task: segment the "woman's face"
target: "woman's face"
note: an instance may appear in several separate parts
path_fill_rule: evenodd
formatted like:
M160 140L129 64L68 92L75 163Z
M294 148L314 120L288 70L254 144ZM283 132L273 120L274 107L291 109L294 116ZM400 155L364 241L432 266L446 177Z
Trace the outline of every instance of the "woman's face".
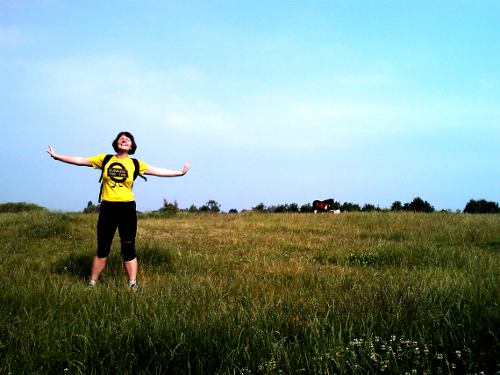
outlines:
M129 138L125 135L121 135L118 140L117 143L118 150L121 152L128 152L131 150L132 146L132 142L130 138Z

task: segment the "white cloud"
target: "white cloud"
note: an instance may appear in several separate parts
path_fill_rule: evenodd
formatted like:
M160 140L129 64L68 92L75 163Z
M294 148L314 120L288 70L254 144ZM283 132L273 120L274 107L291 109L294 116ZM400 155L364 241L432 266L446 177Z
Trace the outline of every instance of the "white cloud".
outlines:
M378 101L366 99L355 101L332 100L328 101L295 101L284 98L280 103L258 106L258 113L255 117L242 115L237 131L232 135L241 147L257 147L270 150L292 152L312 152L332 150L362 149L376 145L388 145L392 147L424 139L435 142L443 137L447 139L451 136L460 137L461 134L494 134L495 119L499 119L500 111L486 104L465 103L459 100L444 99L440 101L428 100L411 100Z
M395 121L404 119L407 114L407 110L397 106L388 104L379 104L367 102L331 102L326 104L310 103L300 103L290 110L292 115L302 120L315 121L331 120L336 121L348 121L349 123L358 122L366 122Z
M116 122L155 128L167 128L188 133L201 132L215 132L227 130L231 125L223 112L213 103L204 98L200 98L191 92L185 92L179 83L188 80L195 83L205 79L203 73L192 65L164 72L146 68L135 60L118 56L91 57L74 57L65 59L46 61L38 65L40 84L39 91L45 93L46 99L53 105L59 105L62 101L74 111L80 111L85 116L93 116L96 121L106 122L112 119Z
M367 95L359 99L343 100L321 97L302 98L291 92L271 93L262 97L257 94L242 95L237 91L232 99L222 99L210 88L211 78L195 66L167 67L162 71L149 68L138 60L117 56L86 56L46 61L36 65L38 75L32 85L37 91L36 96L55 111L66 113L62 115L95 129L111 124L130 129L139 126L152 132L168 130L199 144L216 139L219 147L229 146L234 149L310 152L320 149L343 149L364 146L375 142L396 140L422 134L428 131L455 132L455 126L467 117L475 120L498 118L500 113L487 105L464 103L448 99L436 100L432 98L425 100L402 98L376 99ZM370 82L387 80L383 77L357 76L346 81L358 80Z
M3 26L0 25L0 47L9 47L18 45L22 43L23 39L23 38L17 29L13 27L9 27Z
M353 88L366 87L374 86L378 87L390 85L394 83L394 79L388 75L373 73L345 73L340 75L335 76L334 81L340 85Z
M203 72L196 67L188 65L174 70L174 74L179 77L179 78L197 82L201 81L205 81L207 78Z

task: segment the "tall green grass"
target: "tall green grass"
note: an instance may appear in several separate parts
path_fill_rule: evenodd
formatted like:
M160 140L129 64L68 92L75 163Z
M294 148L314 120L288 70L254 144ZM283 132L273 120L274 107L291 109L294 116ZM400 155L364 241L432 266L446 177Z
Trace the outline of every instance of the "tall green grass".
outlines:
M96 288L87 288L84 282L95 250L95 215L32 212L0 214L1 261L0 266L0 373L63 373L280 374L364 374L368 373L421 374L494 373L499 370L500 315L499 311L500 219L499 215L475 215L384 213L355 213L342 215L268 214L249 213L234 215L181 214L165 218L146 216L139 219L138 249L140 289L135 293L127 289L119 252L119 240L115 241L107 268Z

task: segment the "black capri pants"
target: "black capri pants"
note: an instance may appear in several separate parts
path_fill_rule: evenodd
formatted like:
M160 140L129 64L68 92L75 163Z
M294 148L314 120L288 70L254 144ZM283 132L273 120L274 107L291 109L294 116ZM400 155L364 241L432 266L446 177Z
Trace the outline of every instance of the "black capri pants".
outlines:
M136 258L135 241L137 230L137 222L136 205L135 201L127 202L116 202L102 201L100 207L99 216L97 226L97 256L100 258L108 258L113 240L117 228L118 228L121 244L121 250L123 261L130 261Z

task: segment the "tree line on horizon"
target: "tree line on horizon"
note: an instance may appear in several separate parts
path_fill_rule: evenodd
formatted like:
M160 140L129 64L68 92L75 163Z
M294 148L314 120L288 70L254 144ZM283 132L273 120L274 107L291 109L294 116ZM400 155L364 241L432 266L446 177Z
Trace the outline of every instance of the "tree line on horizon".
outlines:
M415 197L411 202L405 203L398 201L393 202L390 208L382 208L368 203L361 206L359 204L348 202L341 203L334 200L331 209L343 212L415 212L432 213L436 209L428 202L419 197ZM262 202L248 210L243 210L240 212L252 211L259 212L282 213L309 213L313 212L312 204L308 203L300 205L296 203L289 203L267 206ZM193 204L188 209L179 209L177 202L169 202L164 198L164 205L157 211L160 213L170 213L179 211L196 212L208 212L217 213L221 212L221 206L216 200L210 200L203 205L199 207ZM463 213L500 213L500 208L497 202L487 201L483 199L479 200L471 199L464 208ZM227 213L238 213L238 209L230 209Z
M417 212L430 213L435 212L435 208L428 202L419 197L415 197L411 202L405 203L398 201L393 202L390 208L382 208L368 203L361 206L355 203L349 202L340 203L335 200L331 208L343 212ZM153 214L166 215L174 214L178 212L203 213L221 213L221 204L214 200L210 200L198 207L193 204L188 209L183 209L179 208L177 201L170 202L164 198L162 207L152 212ZM287 203L267 206L262 202L248 210L242 210L241 212L251 211L258 212L281 213L309 213L313 212L312 204L308 203L300 205L296 203ZM456 210L459 212L474 214L493 214L500 213L500 208L498 202L488 201L484 199L476 200L471 198L462 211ZM7 202L5 203L0 203L0 213L11 213L44 210L48 212L47 208L32 203L22 202ZM99 205L89 201L87 205L83 210L83 213L95 213L99 211ZM228 213L238 213L238 209L230 209ZM449 210L441 210L443 211L450 212Z
M347 202L342 203L333 200L332 210L339 210L342 212L385 212L389 211L394 212L415 212L432 213L436 209L428 202L419 197L415 197L411 202L405 203L398 201L393 202L390 208L384 208L368 203L361 206L357 203ZM464 208L463 213L500 213L500 209L498 203L484 200L485 199L477 200L471 199ZM288 204L284 204L266 207L263 202L251 209L255 211L284 212L313 212L313 208L310 202L299 207L296 203ZM450 210L441 210L448 212Z
M430 203L417 196L411 202L405 203L398 201L393 202L390 208L381 208L372 204L367 203L362 206L356 203L348 202L341 203L334 200L331 209L343 212L416 212L431 213L436 210ZM214 200L209 200L205 204L198 207L193 204L188 208L184 209L179 209L177 201L170 202L164 198L163 206L157 210L152 212L158 214L174 214L178 212L203 213L221 213L221 204ZM248 212L246 211L277 213L309 213L313 212L312 204L308 203L300 205L296 203L287 203L267 206L262 202L248 210L243 210L240 212ZM484 200L485 199L477 200L471 199L464 208L463 213L500 213L500 209L498 203ZM83 212L98 212L98 207L89 202L89 206ZM238 213L238 209L231 209L227 212L231 214Z
M396 201L392 204L390 209L384 208L367 203L362 206L356 203L348 202L341 203L336 201L333 198L333 203L329 208L332 210L339 210L342 212L374 212L391 211L396 212L400 211L417 212L425 212L429 213L435 211L434 207L428 202L417 196L412 202L402 204L400 201ZM251 209L255 211L284 212L299 212L306 213L313 212L313 208L311 203L304 204L299 207L296 203L288 204L283 204L267 207L262 203L261 203Z

